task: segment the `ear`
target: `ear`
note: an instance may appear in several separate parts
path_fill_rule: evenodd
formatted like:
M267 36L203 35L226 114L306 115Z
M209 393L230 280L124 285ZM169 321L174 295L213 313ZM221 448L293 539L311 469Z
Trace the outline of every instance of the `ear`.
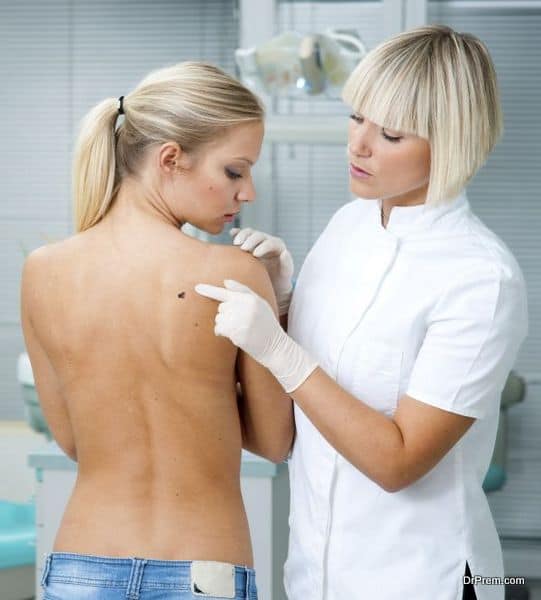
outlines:
M162 169L170 174L177 172L180 170L188 170L192 165L192 160L190 155L180 147L178 143L170 141L163 144L160 148L158 153L158 157L160 169Z

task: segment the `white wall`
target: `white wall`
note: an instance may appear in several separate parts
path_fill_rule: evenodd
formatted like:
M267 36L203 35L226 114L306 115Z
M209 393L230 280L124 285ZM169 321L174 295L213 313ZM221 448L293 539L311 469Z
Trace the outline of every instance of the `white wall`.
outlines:
M32 498L35 488L35 470L27 466L27 459L28 454L44 445L47 441L43 435L35 433L24 421L0 421L0 499L16 502L27 502Z
M24 252L70 235L73 231L71 220L71 151L80 120L90 107L105 98L126 94L151 70L185 60L206 60L232 72L238 33L235 0L156 0L149 2L130 0L24 0L19 2L0 0L0 190L0 279L2 286L0 297L0 419L23 419L23 400L16 378L16 361L24 346L19 321L19 291Z

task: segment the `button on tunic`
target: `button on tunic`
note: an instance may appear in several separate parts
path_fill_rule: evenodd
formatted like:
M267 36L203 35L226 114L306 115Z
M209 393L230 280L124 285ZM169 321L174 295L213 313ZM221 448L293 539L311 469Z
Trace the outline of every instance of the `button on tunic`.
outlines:
M298 277L290 308L288 333L319 361L320 367L351 395L391 418L403 394L448 411L476 418L475 423L439 463L412 485L393 493L386 492L336 452L295 404L297 434L289 461L291 495L289 551L284 570L284 581L289 600L336 600L355 599L460 600L466 560L473 575L504 577L500 543L482 486L491 458L499 414L500 394L528 329L526 290L521 269L505 244L474 215L464 192L444 206L394 206L386 229L380 223L381 200L354 199L336 212L306 258ZM503 586L475 586L478 600L504 600Z

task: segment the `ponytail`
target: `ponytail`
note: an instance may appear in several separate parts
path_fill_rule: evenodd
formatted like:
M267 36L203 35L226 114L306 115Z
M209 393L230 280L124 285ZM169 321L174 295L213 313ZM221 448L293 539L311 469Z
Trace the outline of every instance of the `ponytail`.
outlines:
M106 213L116 192L115 185L116 162L115 155L115 126L118 115L118 100L110 98L101 102L86 115L82 122L81 128L74 152L73 169L73 194L75 227L77 232L81 232L95 225Z

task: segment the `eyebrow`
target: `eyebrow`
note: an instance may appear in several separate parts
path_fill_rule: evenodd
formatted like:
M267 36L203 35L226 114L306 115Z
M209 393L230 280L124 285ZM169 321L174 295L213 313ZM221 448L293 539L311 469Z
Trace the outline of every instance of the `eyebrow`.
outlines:
M244 157L234 157L234 160L241 160L246 162L251 165L255 164L249 159Z
M406 133L399 129L395 129L391 127L388 127L384 125L380 125L372 121L377 127L379 127L382 129L386 129L391 131L400 133L401 135L405 137ZM352 109L354 114L359 117L365 118L362 113L357 112Z

